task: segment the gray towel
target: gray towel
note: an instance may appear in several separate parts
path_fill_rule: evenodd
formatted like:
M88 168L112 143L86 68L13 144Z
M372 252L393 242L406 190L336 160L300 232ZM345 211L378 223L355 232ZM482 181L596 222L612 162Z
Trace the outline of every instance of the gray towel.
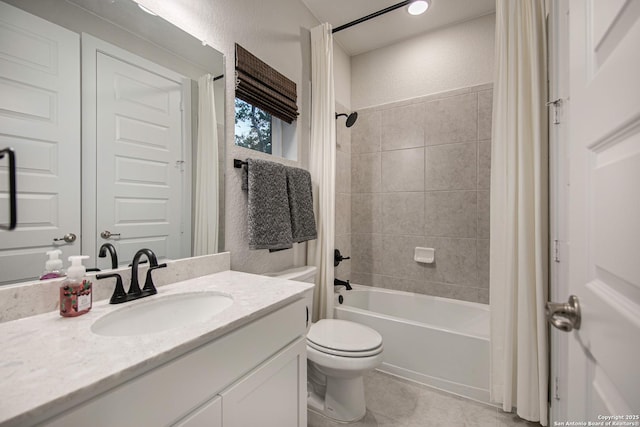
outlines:
M287 191L286 167L282 164L256 159L247 159L248 220L249 249L286 249L293 247L291 221Z
M287 185L293 242L301 242L317 238L316 222L314 217L311 174L308 171L300 168L291 167L287 167L286 171Z

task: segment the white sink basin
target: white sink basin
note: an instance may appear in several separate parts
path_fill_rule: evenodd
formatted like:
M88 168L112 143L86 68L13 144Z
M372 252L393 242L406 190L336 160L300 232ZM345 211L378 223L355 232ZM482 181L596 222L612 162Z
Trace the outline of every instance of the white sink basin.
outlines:
M96 320L91 327L91 331L97 335L110 336L128 336L150 334L204 322L209 320L232 304L233 300L230 296L213 292L194 292L166 296L147 300L139 300L134 302L126 303L124 307L103 316Z

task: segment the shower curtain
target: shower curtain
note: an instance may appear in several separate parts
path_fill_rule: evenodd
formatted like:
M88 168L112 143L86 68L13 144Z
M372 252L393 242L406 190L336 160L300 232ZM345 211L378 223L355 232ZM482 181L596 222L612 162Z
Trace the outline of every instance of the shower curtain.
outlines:
M316 241L309 241L307 249L308 263L315 265L318 269L314 294L314 320L321 318L332 318L333 306L333 290L334 272L333 259L335 244L335 167L336 157L335 114L333 63L333 45L331 25L325 23L311 29L311 55L312 89L310 158L309 167L313 182L314 206L318 235Z
M198 79L199 98L198 117L196 174L193 255L196 256L216 253L218 249L218 218L219 214L218 179L219 168L218 163L218 142L213 75L207 74Z
M547 426L548 362L547 327L543 309L547 300L547 235L548 231L547 172L546 49L546 36L544 2L537 0L496 0L496 39L492 139L490 249L491 363L491 400L502 405L504 411L511 412L515 406L519 417Z

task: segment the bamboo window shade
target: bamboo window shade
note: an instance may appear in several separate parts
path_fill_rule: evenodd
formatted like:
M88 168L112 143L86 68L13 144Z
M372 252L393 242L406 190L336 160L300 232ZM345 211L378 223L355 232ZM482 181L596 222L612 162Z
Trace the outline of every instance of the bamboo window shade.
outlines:
M296 84L236 43L235 50L236 83L235 85L236 97L253 105L290 124L298 117Z

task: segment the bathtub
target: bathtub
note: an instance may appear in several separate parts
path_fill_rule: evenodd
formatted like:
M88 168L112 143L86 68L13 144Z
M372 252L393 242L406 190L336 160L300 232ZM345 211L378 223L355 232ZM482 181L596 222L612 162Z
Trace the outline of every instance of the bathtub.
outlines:
M384 360L379 370L478 401L489 404L489 309L487 305L405 292L355 285L351 291L341 291L335 302L335 317L360 323L372 327L383 336ZM340 294L344 298L341 304L338 300Z

